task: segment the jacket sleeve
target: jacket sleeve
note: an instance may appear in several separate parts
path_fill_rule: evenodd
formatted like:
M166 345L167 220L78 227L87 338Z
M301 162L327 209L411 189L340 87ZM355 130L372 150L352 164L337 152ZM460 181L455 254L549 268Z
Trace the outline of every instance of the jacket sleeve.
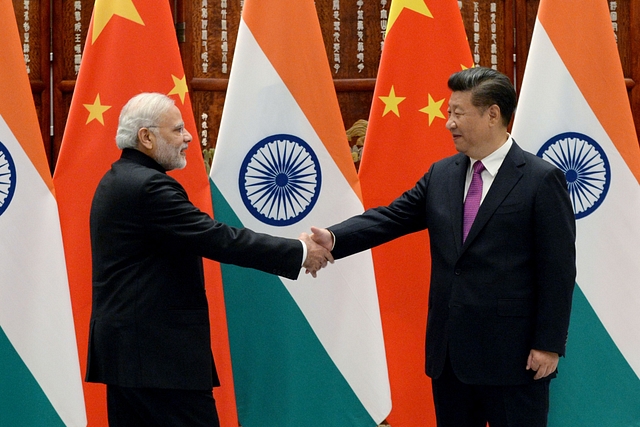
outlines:
M254 232L248 229L232 227L214 220L207 214L201 211L190 202L184 188L172 178L163 174L156 174L147 181L139 202L144 207L140 211L145 213L148 217L144 222L148 228L149 233L159 246L172 250L188 251L219 262L257 269L269 273L293 279L297 278L301 269L303 249L301 242L296 239L285 238Z
M426 203L425 199L430 175L428 171L417 183L414 187L404 193L387 206L382 206L368 210L363 213L328 228L335 235L335 244L332 254L336 260L341 258L366 250L407 234L426 229Z
M538 305L535 334L533 348L553 352L564 355L566 345L571 307L576 275L576 255L575 242L576 234L575 217L567 189L565 175L559 170L555 168L545 175L536 195L535 208L535 233L536 273L538 300Z

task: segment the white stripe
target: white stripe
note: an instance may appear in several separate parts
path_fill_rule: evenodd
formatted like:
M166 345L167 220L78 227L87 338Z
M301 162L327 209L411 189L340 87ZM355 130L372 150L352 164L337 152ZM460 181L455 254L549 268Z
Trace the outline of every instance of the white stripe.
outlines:
M77 350L57 205L55 199L2 117L0 115L0 139L9 151L16 165L16 189L13 199L7 209L0 217L0 232L4 242L0 247L0 268L2 279L0 283L0 324L12 344L60 416L67 426L85 426L86 421Z
M534 153L551 137L564 132L579 132L589 136L601 145L607 156L611 166L611 187L602 205L590 215L577 220L577 259L578 273L577 282L619 349L640 378L640 335L632 325L640 325L640 245L640 222L637 217L640 210L640 189L638 183L576 85L540 23L536 21L513 131L514 139L524 148Z
M212 179L244 225L254 230L295 238L312 225L327 226L364 211L362 205L294 99L258 45L245 23L241 21L234 58L211 175ZM303 273L297 281L282 279L330 356L374 420L381 422L390 410L390 395L381 322L371 255L368 251L340 261L319 272L317 280ZM273 227L260 222L249 213L242 202L238 187L238 175L242 161L250 148L264 137L284 133L298 136L308 143L319 157L322 171L322 187L321 194L312 212L300 222L286 227Z

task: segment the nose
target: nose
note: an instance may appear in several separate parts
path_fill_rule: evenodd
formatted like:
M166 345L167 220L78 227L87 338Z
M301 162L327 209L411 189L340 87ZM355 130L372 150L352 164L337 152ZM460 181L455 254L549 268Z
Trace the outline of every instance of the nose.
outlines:
M185 129L184 127L182 137L183 135L183 140L188 143L189 142L193 140L192 136L186 128Z
M449 130L451 130L457 127L457 125L455 121L450 117L447 120L446 124L446 128Z

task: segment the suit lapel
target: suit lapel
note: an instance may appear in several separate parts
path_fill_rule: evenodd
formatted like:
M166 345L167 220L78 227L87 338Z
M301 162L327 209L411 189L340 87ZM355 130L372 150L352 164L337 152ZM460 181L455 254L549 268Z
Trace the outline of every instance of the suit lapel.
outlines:
M514 141L512 146L504 160L485 198L480 207L476 217L465 242L462 247L463 251L475 238L512 189L521 178L523 174L521 168L525 163L523 151Z
M462 249L462 228L463 208L464 190L466 175L469 165L469 159L466 155L459 154L454 162L455 167L453 168L448 190L449 196L450 210L452 213L452 223L453 233L456 244L456 249L459 255Z

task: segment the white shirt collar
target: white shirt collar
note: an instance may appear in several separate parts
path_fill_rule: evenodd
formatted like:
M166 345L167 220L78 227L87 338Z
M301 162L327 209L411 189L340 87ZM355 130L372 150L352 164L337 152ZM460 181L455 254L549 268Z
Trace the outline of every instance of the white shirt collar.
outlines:
M484 166L486 171L494 178L503 162L513 143L513 140L510 134L508 134L508 138L506 142L496 150L481 160ZM469 168L473 168L473 164L478 160L470 158L470 164Z

